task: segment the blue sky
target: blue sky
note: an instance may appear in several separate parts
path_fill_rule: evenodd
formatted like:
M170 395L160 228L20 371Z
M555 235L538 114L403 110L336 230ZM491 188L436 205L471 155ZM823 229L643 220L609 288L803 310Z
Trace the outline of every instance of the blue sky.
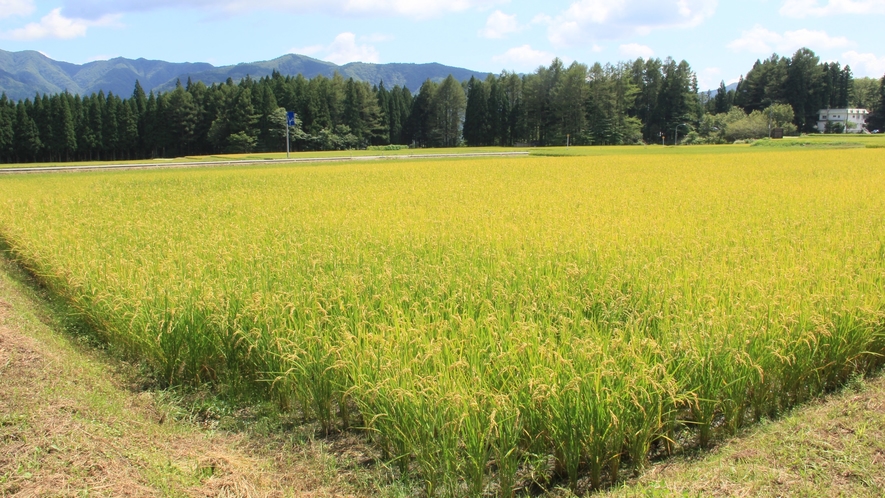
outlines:
M715 88L721 79L730 83L749 70L755 60L776 53L787 56L804 45L814 50L822 59L850 64L856 76L882 77L885 72L885 44L881 32L885 22L885 0L747 0L743 1L687 0L550 0L543 2L505 0L0 0L0 48L8 51L37 50L57 60L79 63L119 56L183 62L208 62L218 65L273 59L290 51L336 62L434 62L496 73L503 69L527 72L558 57L567 62L604 63L649 56L687 60L697 73L702 88Z

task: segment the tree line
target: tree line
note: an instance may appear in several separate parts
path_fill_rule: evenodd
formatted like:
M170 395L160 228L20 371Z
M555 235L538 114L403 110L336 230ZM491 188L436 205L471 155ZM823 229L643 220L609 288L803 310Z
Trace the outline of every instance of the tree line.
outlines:
M441 82L426 81L414 96L407 87L375 85L340 76L312 78L284 76L277 72L267 77L208 85L198 82L178 83L173 91L146 93L137 81L131 97L100 93L80 97L67 92L14 102L0 95L0 162L123 160L229 153L285 151L286 111L297 113L297 126L290 130L293 150L338 150L390 145L424 147L546 145L602 145L646 143L716 143L763 136L772 124L794 132L815 132L819 108L864 107L875 111L870 119L871 127L885 128L885 79L853 78L850 67L823 62L809 49L800 49L791 57L774 56L756 63L731 92L722 83L717 92L699 92L696 74L686 61L643 59L613 64L564 64L559 58L527 75L508 72L458 83L451 75Z

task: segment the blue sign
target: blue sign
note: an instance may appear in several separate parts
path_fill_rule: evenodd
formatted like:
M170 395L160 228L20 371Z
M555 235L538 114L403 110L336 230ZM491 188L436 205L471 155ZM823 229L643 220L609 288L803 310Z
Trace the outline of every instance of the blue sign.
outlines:
M296 126L296 116L295 112L287 112L287 122L288 126Z

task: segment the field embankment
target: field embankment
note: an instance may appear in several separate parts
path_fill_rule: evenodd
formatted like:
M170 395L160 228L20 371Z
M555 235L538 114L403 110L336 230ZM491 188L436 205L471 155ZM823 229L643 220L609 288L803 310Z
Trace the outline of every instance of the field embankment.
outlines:
M808 400L880 365L885 343L885 170L879 150L844 150L686 153L379 163L318 167L112 173L7 178L0 185L0 232L24 264L57 294L66 298L120 354L144 361L164 383L212 382L261 393L331 431L362 427L401 474L420 477L427 493L502 494L563 484L576 491L595 489L679 447L700 446Z
M171 392L140 388L143 379L133 367L118 361L88 342L62 304L46 298L16 264L10 263L5 252L0 254L0 496L19 497L49 496L167 497L255 497L394 496L383 474L353 458L364 448L350 440L325 441L313 439L311 428L282 430L288 419L256 406L237 412L230 411L221 400L197 396L187 399Z

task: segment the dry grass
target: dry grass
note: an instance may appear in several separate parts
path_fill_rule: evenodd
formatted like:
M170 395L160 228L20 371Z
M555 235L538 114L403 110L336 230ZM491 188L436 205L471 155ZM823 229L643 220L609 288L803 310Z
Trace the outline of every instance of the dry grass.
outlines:
M880 376L866 381L855 380L842 392L798 409L781 420L765 423L718 447L712 453L668 460L657 464L639 479L607 494L613 496L721 496L754 497L806 496L827 497L885 497L885 377Z
M196 425L180 422L170 415L176 408L163 401L162 393L148 391L137 393L130 390L131 378L125 366L106 358L102 353L84 347L45 324L53 320L48 311L28 297L4 272L9 266L5 261L0 266L0 496L213 496L217 497L358 496L381 494L381 490L373 487L371 471L361 467L358 459L349 457L361 452L361 442L353 437L322 441L300 440L285 431L259 435L245 430L236 432L202 429Z

